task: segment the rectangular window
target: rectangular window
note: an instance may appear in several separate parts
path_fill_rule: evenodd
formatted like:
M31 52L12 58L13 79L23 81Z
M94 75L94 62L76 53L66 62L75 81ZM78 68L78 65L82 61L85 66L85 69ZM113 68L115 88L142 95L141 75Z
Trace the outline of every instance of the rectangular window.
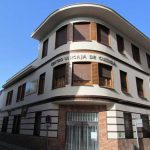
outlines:
M132 44L132 50L133 58L136 62L141 63L140 56L139 48L136 46Z
M81 22L83 23L75 23L73 26L73 41L89 41L90 39L90 23L86 22Z
M148 68L150 68L150 55L148 54L146 54L147 60Z
M63 65L60 65L54 68L53 73L53 89L63 87L65 86L66 70L66 64L61 64Z
M23 84L18 87L17 98L17 102L22 101L23 100L25 95L26 83Z
M137 88L137 92L140 97L144 97L143 83L143 80L139 78L136 77L136 82Z
M126 93L128 92L127 85L127 73L123 71L120 71L120 75L121 85L121 90Z
M91 72L91 68L92 70L91 65L91 63L74 63L73 66L73 85L87 85L91 84L91 75L92 77Z
M36 112L35 115L35 120L34 127L34 131L33 135L35 136L39 136L40 134L41 118L41 112Z
M116 35L117 40L117 44L118 50L121 54L122 53L124 52L124 41L123 37L119 36L121 35Z
M131 113L124 113L124 118L125 132L125 136L128 140L129 139L133 138L133 131L132 122L132 118Z
M112 67L104 64L99 64L99 85L102 86L108 87L111 88L112 86L112 77L111 73L112 71Z
M143 129L142 127L143 134L143 138L150 138L150 128L149 119L148 115L141 115L141 117L143 124Z
M44 41L43 44L42 54L42 58L46 57L47 56L48 48L48 39Z
M13 95L13 91L14 90L10 91L7 93L6 106L11 104Z
M19 134L20 130L21 116L22 115L15 115L14 117L13 124L12 133L15 134Z
M66 25L62 27L56 31L56 35L55 46L56 48L62 45L67 43L67 25Z
M102 25L98 24L97 25L97 41L105 45L109 46L109 29L106 27Z
M45 79L46 73L44 73L40 75L39 80L38 94L39 95L44 93Z
M3 120L2 127L1 131L3 132L7 132L7 129L9 117L4 117Z

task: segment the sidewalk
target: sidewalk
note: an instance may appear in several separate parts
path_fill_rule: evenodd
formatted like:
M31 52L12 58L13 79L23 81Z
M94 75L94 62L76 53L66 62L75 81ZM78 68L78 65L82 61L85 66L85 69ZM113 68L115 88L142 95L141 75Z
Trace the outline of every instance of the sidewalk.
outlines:
M0 141L0 150L28 150L28 149L15 145L6 143L2 141Z

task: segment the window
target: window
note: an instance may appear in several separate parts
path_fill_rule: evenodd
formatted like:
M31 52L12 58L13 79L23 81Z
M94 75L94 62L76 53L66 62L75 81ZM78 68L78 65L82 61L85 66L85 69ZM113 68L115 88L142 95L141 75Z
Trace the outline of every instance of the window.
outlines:
M33 135L38 136L40 135L40 131L41 119L41 112L36 112L35 115L35 120L34 127L34 131Z
M133 133L132 120L131 113L124 113L124 118L125 132L125 137L128 139L133 138Z
M46 57L47 56L48 48L48 39L44 41L43 45L42 54L42 58Z
M120 71L120 75L121 85L121 90L126 93L128 92L127 85L127 73L123 71Z
M6 132L7 130L8 123L9 117L4 117L3 120L1 132L2 130L2 132Z
M150 128L149 119L148 115L141 115L141 117L143 124L143 129L142 127L143 134L143 138L150 138Z
M14 117L13 124L12 133L15 134L19 134L20 130L21 116L22 115L15 115Z
M40 75L39 80L38 94L39 95L44 93L45 79L45 77L46 73L44 73Z
M143 83L143 80L139 78L136 77L137 91L137 92L140 97L144 97Z
M73 78L72 82L73 80L73 85L87 85L91 84L91 75L92 77L91 72L92 67L91 69L91 63L74 63L73 66Z
M81 22L83 23L75 23L73 26L73 41L89 41L90 39L90 23L86 22Z
M56 88L64 87L65 85L66 70L66 64L61 64L63 65L60 65L54 68L53 73L53 89Z
M109 29L106 27L102 25L98 24L97 25L97 41L105 45L109 46Z
M149 69L150 67L150 55L148 54L146 54L148 66Z
M119 36L121 35L116 35L117 40L117 44L118 50L121 54L122 53L124 52L124 41L123 37Z
M23 84L18 87L17 98L17 102L22 101L23 100L25 95L26 83Z
M6 106L11 104L12 101L13 91L14 90L10 91L7 93Z
M111 78L112 67L104 64L99 64L99 85L102 86L108 87L112 87L112 76Z
M66 25L62 27L56 31L56 37L55 46L56 48L62 45L67 43L67 25Z
M132 50L133 58L136 62L141 63L140 57L139 48L136 46L132 44Z

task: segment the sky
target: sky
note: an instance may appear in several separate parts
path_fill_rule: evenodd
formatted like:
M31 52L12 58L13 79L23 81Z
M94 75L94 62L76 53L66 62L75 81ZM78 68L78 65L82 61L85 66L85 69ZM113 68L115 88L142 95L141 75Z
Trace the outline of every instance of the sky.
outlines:
M33 32L48 15L57 9L58 9L67 5L78 3L93 3L100 4L104 5L113 9L135 26L146 35L150 38L150 0L83 0L85 1L79 0L23 0L25 1L17 0L0 0L0 89L2 89L2 85L12 76L31 62L38 57L38 46L39 42L36 40L31 38L31 35Z

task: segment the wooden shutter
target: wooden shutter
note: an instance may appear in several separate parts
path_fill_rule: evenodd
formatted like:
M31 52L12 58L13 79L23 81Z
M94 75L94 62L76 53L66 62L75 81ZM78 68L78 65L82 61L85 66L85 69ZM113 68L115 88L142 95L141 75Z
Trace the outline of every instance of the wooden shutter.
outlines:
M73 24L68 24L67 29L67 41L73 41Z
M47 57L48 47L48 40L49 39L45 40L43 44L42 57L43 59L46 55Z
M125 130L125 134L126 138L131 139L129 138L133 138L133 133L132 120L131 113L124 113L124 120Z
M91 22L91 40L95 40L96 42L97 38L97 32L96 23L95 22Z
M17 102L20 100L21 96L22 86L20 86L18 87L17 98Z
M97 28L97 38L98 42L99 42L103 44L109 46L109 29L106 27L102 25L99 25L98 23Z
M65 80L66 78L66 64L63 64L54 68L53 77L53 88L57 88L64 87L66 82Z
M99 84L99 78L98 67L98 63L94 62L92 64L92 76L93 84Z
M139 48L136 46L132 44L132 50L133 58L136 62L141 63L140 57Z
M67 43L67 25L66 25L62 27L56 31L56 41L55 46L56 48L62 45Z
M119 36L121 35L116 35L117 40L117 44L118 50L120 53L123 53L124 49L124 41L123 37Z
M91 63L74 63L73 66L73 84L75 85L86 84L90 84L91 82Z
M24 99L25 93L26 84L25 82L22 86L21 94L21 98L19 99L23 100Z
M73 33L73 40L76 41L89 41L90 39L90 23L82 22L84 23L76 23L74 24Z

